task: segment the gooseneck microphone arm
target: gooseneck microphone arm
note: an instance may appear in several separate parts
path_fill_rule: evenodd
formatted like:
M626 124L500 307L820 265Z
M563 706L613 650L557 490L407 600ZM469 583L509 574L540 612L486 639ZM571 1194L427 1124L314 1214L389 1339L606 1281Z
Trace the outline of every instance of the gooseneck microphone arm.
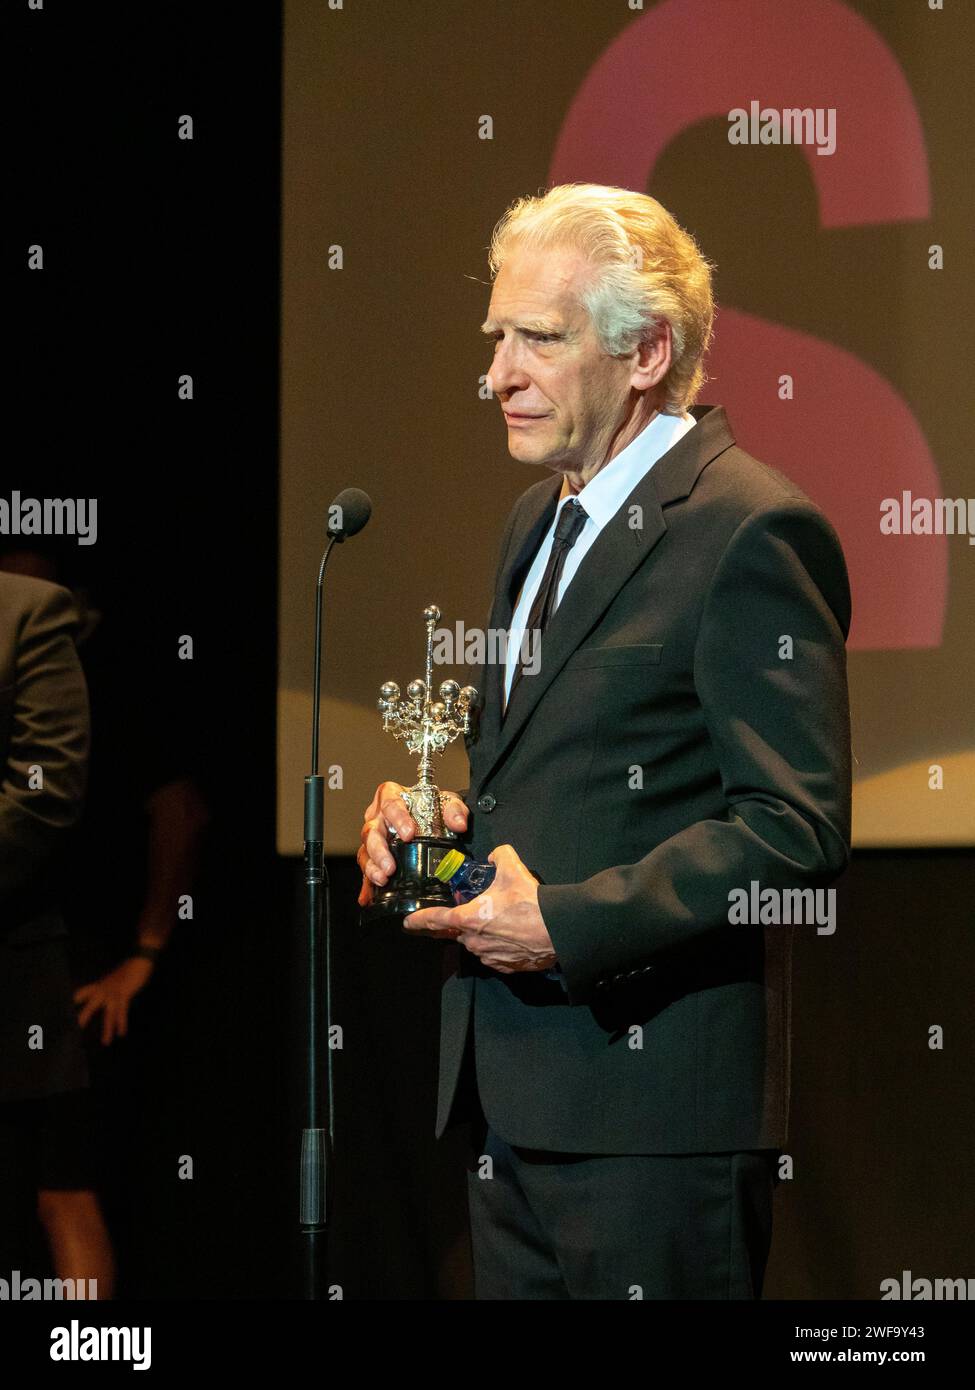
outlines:
M304 781L304 922L307 944L307 1013L304 1118L301 1141L299 1184L299 1216L303 1246L304 1297L319 1299L326 1232L332 1194L330 1178L335 1141L333 1057L329 1042L332 1012L331 932L329 886L324 856L324 779L319 773L319 745L324 577L332 547L362 529L371 515L371 500L359 489L345 489L330 506L329 539L321 560L316 587L312 712L311 771ZM323 1079L327 1080L328 1116L327 1128L323 1123ZM323 1047L327 1061L323 1068Z
M311 777L318 777L319 755L321 668L321 652L323 593L325 570L329 557L334 546L340 538L332 535L321 558L316 588L315 629L314 645L315 655L313 678L313 714L311 748Z

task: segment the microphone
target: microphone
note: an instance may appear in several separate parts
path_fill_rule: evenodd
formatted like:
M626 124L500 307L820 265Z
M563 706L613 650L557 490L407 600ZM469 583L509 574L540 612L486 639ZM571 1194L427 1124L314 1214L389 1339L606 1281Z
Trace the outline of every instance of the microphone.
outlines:
M299 1179L299 1219L304 1247L304 1285L307 1299L318 1298L324 1266L323 1248L332 1196L331 1171L335 1139L334 1085L331 1049L327 1046L332 1014L331 981L331 935L329 885L324 859L324 777L319 774L319 733L322 649L322 615L325 568L333 546L360 532L370 519L373 504L367 494L359 488L344 488L329 506L327 528L328 541L320 563L315 596L315 622L313 664L311 770L304 783L304 923L307 944L306 1035L304 1123L302 1131ZM327 1112L322 1103L323 1083L327 1098Z
M340 543L362 530L369 520L372 512L372 503L368 494L357 488L345 488L334 500L328 509L329 517L327 528L329 535L336 541Z
M313 669L312 736L311 776L317 779L319 756L319 727L323 589L326 564L334 544L339 543L361 531L369 521L372 511L372 502L368 494L357 488L347 488L338 494L328 508L327 532L329 540L321 560L316 588Z

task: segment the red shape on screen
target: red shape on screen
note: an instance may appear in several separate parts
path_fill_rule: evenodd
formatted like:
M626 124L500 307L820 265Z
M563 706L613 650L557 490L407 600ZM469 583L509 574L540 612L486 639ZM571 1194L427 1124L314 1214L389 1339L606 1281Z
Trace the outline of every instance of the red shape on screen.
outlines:
M837 0L806 0L799 6L768 0L665 0L626 28L595 62L579 88L562 125L550 171L549 184L584 180L646 190L661 153L682 130L758 100L764 108L836 108L836 150L825 157L812 145L799 146L815 184L821 226L828 228L922 219L930 215L928 165L923 133L912 93L893 53L869 23ZM944 536L889 536L880 532L880 502L909 490L915 497L940 497L940 480L926 441L908 405L872 366L831 343L738 311L722 310L707 370L716 380L707 397L724 404L742 445L792 478L825 510L841 536L850 570L854 613L851 648L933 647L940 643L947 599L947 542ZM776 383L783 372L795 379L795 400L779 401Z

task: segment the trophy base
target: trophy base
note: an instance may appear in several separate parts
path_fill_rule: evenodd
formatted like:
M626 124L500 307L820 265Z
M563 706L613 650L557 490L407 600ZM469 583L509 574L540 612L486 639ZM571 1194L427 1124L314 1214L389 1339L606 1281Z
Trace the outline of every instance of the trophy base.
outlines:
M362 926L401 926L404 917L423 908L456 906L450 888L434 876L434 871L445 854L456 847L456 837L446 838L419 836L410 841L401 841L394 836L390 841L390 849L397 864L395 875L382 887L373 884L373 902L360 910L359 919ZM413 936L422 933L408 932Z

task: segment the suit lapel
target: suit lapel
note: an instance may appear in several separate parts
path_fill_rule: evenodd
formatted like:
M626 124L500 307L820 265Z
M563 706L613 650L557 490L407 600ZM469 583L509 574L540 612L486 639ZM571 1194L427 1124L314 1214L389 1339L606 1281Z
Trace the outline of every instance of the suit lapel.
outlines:
M667 530L663 508L687 496L705 466L735 442L722 407L701 406L691 409L698 423L655 463L603 529L583 559L540 642L541 664L538 672L519 681L503 721L500 712L505 668L496 661L485 668L485 693L478 754L478 788L489 778L570 656L577 650L638 566L645 560ZM508 630L521 583L554 517L562 480L560 473L526 500L509 553L511 557L500 576L489 623L492 630ZM642 527L632 528L629 521L634 505L641 509Z
M500 575L489 620L490 629L497 632L509 630L514 607L521 585L542 540L552 523L563 478L559 475L533 488L523 504L509 552L509 559ZM483 715L479 739L482 751L496 742L501 728L502 697L505 668L501 662L493 662L482 669L483 691Z

